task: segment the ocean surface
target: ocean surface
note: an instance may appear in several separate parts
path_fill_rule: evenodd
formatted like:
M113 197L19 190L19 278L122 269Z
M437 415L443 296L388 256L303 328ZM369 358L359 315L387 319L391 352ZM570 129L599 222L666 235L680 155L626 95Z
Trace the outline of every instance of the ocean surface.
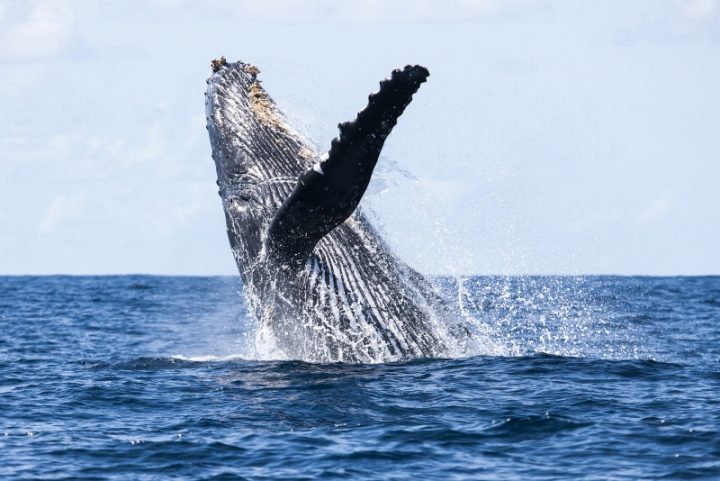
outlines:
M312 364L296 361L263 359L262 347L254 344L255 323L246 315L237 278L122 276L90 277L0 277L0 479L86 480L259 479L417 479L558 480L720 479L720 277L483 277L436 280L479 341L476 354L463 359L431 359L375 365Z

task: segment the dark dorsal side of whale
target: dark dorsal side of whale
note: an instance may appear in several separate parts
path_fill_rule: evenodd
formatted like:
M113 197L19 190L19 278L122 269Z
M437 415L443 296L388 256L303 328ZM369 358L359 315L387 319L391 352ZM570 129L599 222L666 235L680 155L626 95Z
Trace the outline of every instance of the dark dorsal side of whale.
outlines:
M402 70L395 70L390 78L381 82L379 91L370 95L367 107L360 111L354 121L339 124L340 135L332 141L330 150L324 158L300 177L293 191L278 210L268 230L268 243L270 254L277 257L280 262L297 267L303 266L313 249L320 239L342 223L354 212L367 188L386 138L420 86L427 79L429 72L422 66L407 66Z

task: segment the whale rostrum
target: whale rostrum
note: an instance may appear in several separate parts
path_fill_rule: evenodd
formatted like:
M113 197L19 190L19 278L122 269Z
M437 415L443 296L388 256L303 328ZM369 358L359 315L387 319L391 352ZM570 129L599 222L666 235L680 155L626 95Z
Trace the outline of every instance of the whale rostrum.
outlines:
M446 308L428 280L397 258L358 208L385 141L421 84L428 79L429 70L416 65L393 71L390 78L381 81L379 90L369 96L368 103L353 121L339 124L339 133L324 156L317 155L303 136L291 126L258 80L259 68L244 62L227 63L224 58L213 61L206 96L207 123L231 248L241 274L246 302L260 323L262 340L287 358L318 362L379 362L449 355Z

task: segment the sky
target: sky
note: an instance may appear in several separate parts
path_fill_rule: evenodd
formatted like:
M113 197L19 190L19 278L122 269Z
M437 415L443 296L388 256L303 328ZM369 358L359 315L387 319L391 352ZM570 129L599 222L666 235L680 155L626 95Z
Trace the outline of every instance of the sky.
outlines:
M375 177L362 206L406 262L427 274L720 274L720 0L557 1L487 0L306 0L222 1L160 0L126 1L0 0L0 274L111 274L134 273L209 275L238 273L229 249L205 125L203 96L210 60L221 55L258 65L265 89L320 153L327 149L340 121L352 119L383 76L408 63L424 64L432 73L388 139Z

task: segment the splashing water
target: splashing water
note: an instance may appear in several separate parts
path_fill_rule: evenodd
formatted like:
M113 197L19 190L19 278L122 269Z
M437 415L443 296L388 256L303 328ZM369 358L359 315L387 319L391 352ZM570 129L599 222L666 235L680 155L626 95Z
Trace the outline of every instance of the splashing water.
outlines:
M438 325L436 331L449 348L448 357L497 356L513 357L543 354L567 357L603 359L659 359L653 342L643 336L638 323L627 322L627 313L615 290L625 280L611 277L479 276L475 277L437 277L433 279L435 287L445 300L452 320L464 327L469 335L458 344L458 338L450 333L447 325ZM275 344L273 332L243 313L243 328L230 344L226 343L220 354L179 355L177 359L199 361L222 361L235 359L258 360L288 360L288 356ZM216 315L211 318L211 322L217 322ZM448 321L436 319L439 324ZM216 338L214 346L219 346Z
M602 293L593 292L588 278L576 277L552 277L531 276L527 277L506 277L462 278L449 282L450 291L457 296L456 306L474 334L473 350L467 354L478 355L522 356L537 354L608 359L635 359L652 357L652 348L641 343L636 329L631 325L616 322L613 312L604 305Z

